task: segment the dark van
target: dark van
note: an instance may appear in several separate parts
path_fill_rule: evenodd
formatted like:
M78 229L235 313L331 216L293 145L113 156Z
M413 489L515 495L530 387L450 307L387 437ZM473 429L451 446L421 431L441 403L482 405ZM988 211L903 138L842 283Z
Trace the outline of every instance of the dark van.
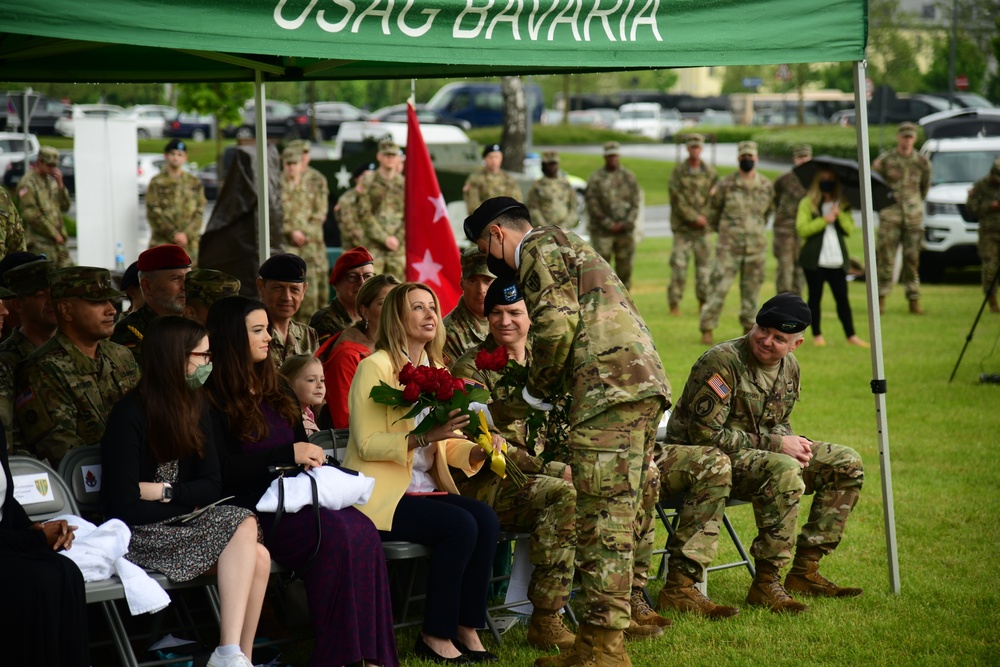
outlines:
M500 83L485 83L454 82L445 85L427 102L427 107L456 118L467 120L473 127L502 126L504 113L502 89ZM541 90L537 85L531 84L524 86L531 114L532 122L540 123L544 105Z

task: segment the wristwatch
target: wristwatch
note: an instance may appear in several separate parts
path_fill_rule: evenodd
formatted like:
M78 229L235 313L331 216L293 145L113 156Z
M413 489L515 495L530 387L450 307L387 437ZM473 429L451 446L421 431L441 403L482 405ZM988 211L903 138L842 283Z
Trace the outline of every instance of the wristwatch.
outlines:
M171 483L167 482L168 483L163 483L162 496L160 501L165 503L170 502L173 498L173 489Z

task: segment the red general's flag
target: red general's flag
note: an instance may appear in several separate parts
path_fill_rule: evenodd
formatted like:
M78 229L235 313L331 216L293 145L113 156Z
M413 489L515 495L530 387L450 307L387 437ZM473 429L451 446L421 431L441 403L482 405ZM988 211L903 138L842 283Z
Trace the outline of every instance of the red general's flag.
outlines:
M442 317L456 306L461 295L461 268L459 252L447 213L446 204L441 192L429 153L425 144L412 103L408 105L407 118L408 132L405 168L405 208L407 280L426 283L434 290L440 303Z

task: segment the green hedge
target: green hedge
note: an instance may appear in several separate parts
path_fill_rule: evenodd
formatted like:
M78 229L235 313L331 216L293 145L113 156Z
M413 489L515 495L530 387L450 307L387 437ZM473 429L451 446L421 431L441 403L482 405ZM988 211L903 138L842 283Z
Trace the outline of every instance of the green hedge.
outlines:
M799 144L811 144L814 155L826 155L857 160L856 128L852 127L826 126L803 126L805 127L765 129L756 131L752 138L757 142L761 156L773 159L791 159L793 147ZM879 155L879 135L882 139L882 151L895 146L896 127L869 127L869 153L873 160ZM922 141L922 137L918 137L918 146Z
M621 143L654 143L650 139L611 130L593 128L585 126L564 125L534 125L532 129L533 143L537 145L548 146L583 145L603 144L608 141L617 141ZM474 128L466 133L474 141L480 144L500 143L502 128L498 127Z

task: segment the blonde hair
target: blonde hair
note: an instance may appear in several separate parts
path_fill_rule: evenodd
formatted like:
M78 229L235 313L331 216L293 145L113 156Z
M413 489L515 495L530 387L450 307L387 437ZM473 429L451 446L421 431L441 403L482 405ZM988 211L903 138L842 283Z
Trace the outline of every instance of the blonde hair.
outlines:
M814 213L821 213L821 207L824 200L824 194L820 189L819 184L821 180L821 175L827 173L833 176L835 188L832 194L832 200L839 202L839 207L841 211L850 211L851 207L850 202L843 196L842 192L841 183L835 172L830 169L821 168L818 169L808 190L806 196L810 199Z
M420 360L410 360L408 356L408 343L405 320L409 312L408 294L417 290L424 290L431 294L434 304L437 317L437 325L434 339L425 345L424 349L432 366L443 366L443 349L445 341L445 335L439 301L434 291L424 283L407 282L393 288L387 295L384 302L375 349L387 351L397 373L409 360L416 365Z
M284 378L290 382L294 381L307 367L314 363L322 366L321 360L314 356L307 354L294 355L285 360L280 368L279 372Z

